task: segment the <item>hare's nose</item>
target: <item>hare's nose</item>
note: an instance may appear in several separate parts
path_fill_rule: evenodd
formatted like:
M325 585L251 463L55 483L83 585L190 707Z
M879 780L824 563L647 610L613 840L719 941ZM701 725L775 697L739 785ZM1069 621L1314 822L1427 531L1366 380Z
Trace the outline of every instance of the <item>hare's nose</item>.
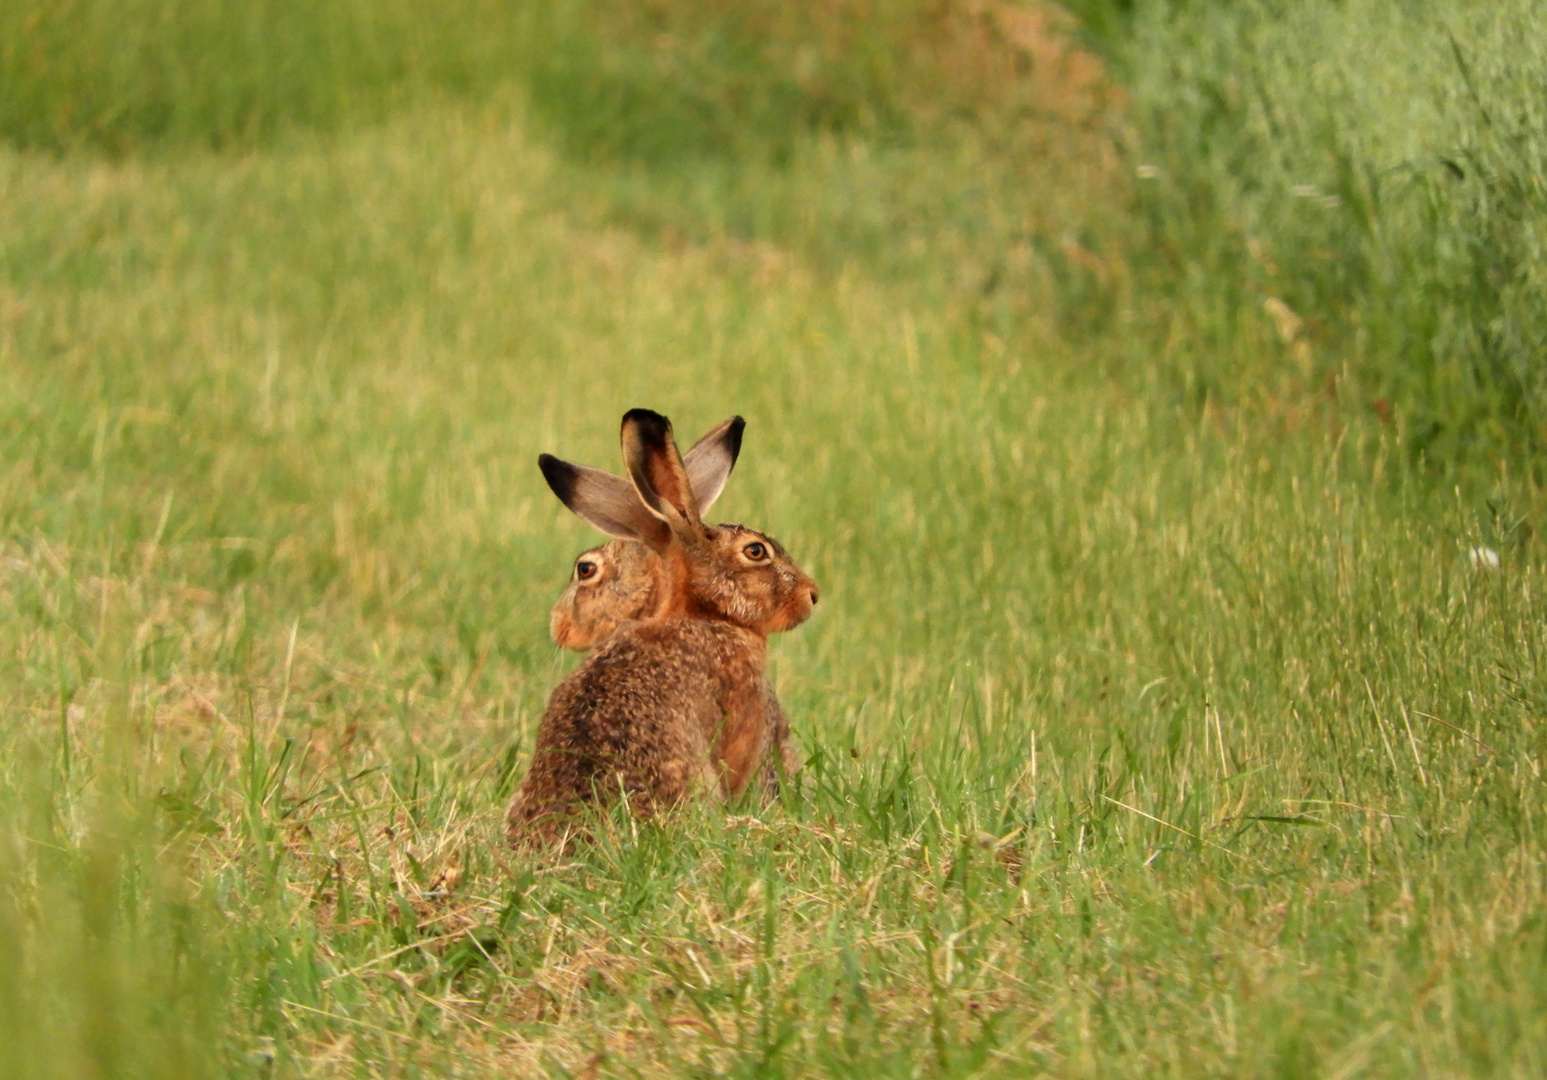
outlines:
M816 585L812 584L808 589L808 593L812 607L816 606L819 600L819 591Z

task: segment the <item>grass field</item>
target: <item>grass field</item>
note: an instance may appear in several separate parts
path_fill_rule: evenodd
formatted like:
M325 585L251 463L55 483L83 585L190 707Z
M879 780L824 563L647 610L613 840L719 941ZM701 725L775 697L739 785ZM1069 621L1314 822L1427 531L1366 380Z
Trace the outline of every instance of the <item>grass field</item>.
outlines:
M1547 1071L1547 634L1536 457L1503 438L1449 462L1413 452L1413 413L1391 413L1354 332L1285 323L1315 304L1266 280L1210 306L1215 262L1168 286L1154 223L1202 229L1134 172L1150 90L1120 91L1041 8L955 24L923 69L960 92L947 115L930 115L883 66L789 88L732 48L740 94L794 94L807 123L746 148L693 102L743 100L713 82L717 53L684 47L659 109L700 117L687 142L603 138L564 110L565 52L529 83L413 85L391 109L274 116L232 143L163 130L0 145L0 1077L418 1076L1527 1077ZM750 421L743 458L716 513L771 531L822 585L814 620L775 642L772 667L807 763L778 806L690 807L648 826L619 818L568 859L516 856L501 847L501 820L549 690L574 663L548 644L545 618L577 551L596 540L542 485L539 451L615 468L617 419L630 406L658 408L692 434L737 411ZM844 41L856 8L834 3L807 24L753 24L791 65L801 40ZM638 8L698 21L724 9L706 1ZM1014 93L957 76L993 61ZM807 60L818 73L859 63L836 47Z
M1547 17L1539 4L1515 0L1486 4L1248 0L1238 3L1075 0L1120 66L1133 97L1134 149L1149 167L1138 186L1152 287L1166 292L1204 335L1228 327L1230 314L1277 299L1296 313L1293 336L1320 344L1358 377L1372 400L1385 400L1411 455L1446 468L1468 458L1487 460L1526 445L1538 461L1547 439L1547 386L1542 377L1542 242L1547 125L1539 89L1547 72ZM1216 347L1194 367L1213 393L1230 394L1235 378Z

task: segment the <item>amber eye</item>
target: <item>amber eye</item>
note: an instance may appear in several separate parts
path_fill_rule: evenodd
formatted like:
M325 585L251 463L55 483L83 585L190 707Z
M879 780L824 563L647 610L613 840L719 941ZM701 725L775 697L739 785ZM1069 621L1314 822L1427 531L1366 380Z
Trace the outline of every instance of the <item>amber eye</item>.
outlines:
M750 561L763 561L768 557L767 548L763 543L755 541L746 545L743 549L743 553Z
M576 576L578 581L586 581L595 577L599 569L597 563L589 560L582 560L576 563Z

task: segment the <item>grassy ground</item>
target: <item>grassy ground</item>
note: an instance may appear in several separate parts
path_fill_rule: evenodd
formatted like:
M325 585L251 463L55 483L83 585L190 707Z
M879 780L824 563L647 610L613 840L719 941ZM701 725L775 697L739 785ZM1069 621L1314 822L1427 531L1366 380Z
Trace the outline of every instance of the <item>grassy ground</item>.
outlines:
M764 161L711 152L675 168L555 151L553 107L428 97L375 126L281 134L236 154L187 149L119 158L0 149L0 632L0 1075L48 1077L569 1075L576 1076L1531 1076L1547 1067L1543 710L1547 703L1539 492L1510 457L1439 481L1414 463L1400 427L1323 380L1353 363L1329 341L1282 334L1269 313L1166 320L1172 295L1144 290L1118 243L1145 210L1113 139L1128 123L1086 59L1043 54L1024 77L1015 125L945 117L932 138L819 124ZM572 664L546 642L546 609L590 533L551 499L533 464L540 450L610 467L618 416L634 404L659 408L692 433L736 411L750 419L746 452L719 511L777 535L823 586L817 618L777 644L773 666L808 764L779 807L691 808L649 827L624 820L570 860L515 858L499 846L499 822L550 688ZM1200 395L1178 359L1207 353L1232 392Z
M1539 357L1544 334L1541 274L1547 125L1539 90L1547 69L1543 8L1526 0L1486 4L1249 0L1239 3L1075 0L1118 64L1133 95L1136 163L1146 166L1138 188L1154 287L1171 292L1180 317L1217 328L1221 315L1274 302L1287 306L1286 335L1319 344L1358 377L1369 397L1402 429L1409 455L1440 469L1526 447L1537 459L1547 440L1547 387ZM1214 351L1191 365L1212 393L1231 395L1235 376Z

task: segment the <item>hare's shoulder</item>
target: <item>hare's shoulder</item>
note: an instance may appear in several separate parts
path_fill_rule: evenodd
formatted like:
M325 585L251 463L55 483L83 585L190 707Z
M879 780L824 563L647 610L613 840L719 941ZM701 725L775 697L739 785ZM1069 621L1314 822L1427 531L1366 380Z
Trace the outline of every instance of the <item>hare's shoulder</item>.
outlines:
M763 653L765 646L764 639L755 632L723 620L681 617L626 624L615 637L634 642L640 647L653 648L689 649L708 654L720 654L734 651Z
M624 623L575 670L565 682L597 692L617 691L643 686L662 688L682 683L720 682L724 671L743 657L758 656L756 638L737 628L689 619Z
M625 623L609 640L591 654L571 678L582 684L647 685L658 687L678 685L707 686L747 685L761 682L766 652L765 641L755 633L725 622L688 618Z

